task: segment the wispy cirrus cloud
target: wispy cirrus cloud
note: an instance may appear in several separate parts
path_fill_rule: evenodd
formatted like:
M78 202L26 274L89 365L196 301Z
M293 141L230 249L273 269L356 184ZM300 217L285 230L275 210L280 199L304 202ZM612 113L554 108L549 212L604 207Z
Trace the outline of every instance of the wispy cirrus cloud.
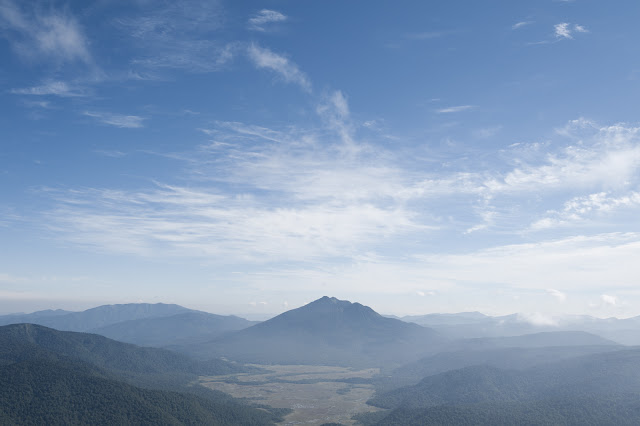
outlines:
M252 196L234 196L208 190L161 185L154 189L140 192L88 189L59 196L59 208L49 214L55 222L54 228L65 233L68 240L103 250L153 256L169 255L205 257L218 256L223 264L247 261L262 263L286 260L292 262L315 261L332 257L352 257L356 248L379 238L381 234L393 235L403 228L409 229L413 225L409 216L401 208L387 209L368 204L340 204L328 202L318 202L308 205L270 206L260 199ZM67 232L72 225L75 232Z
M87 91L79 87L72 86L65 82L61 81L48 81L43 84L36 86L24 88L16 88L11 90L11 93L21 95L49 96L72 97L76 97L87 96Z
M144 126L143 121L147 118L133 115L125 115L112 113L88 111L84 111L83 115L94 118L100 122L109 125L122 128L140 128Z
M217 41L214 34L224 26L223 10L218 1L198 2L186 0L179 0L162 5L140 2L138 10L130 17L118 19L115 24L128 34L136 51L136 55L131 61L133 65L150 69L180 69L193 72L210 72L219 70L232 60L237 49L235 43Z
M287 16L277 11L267 9L263 9L249 18L248 23L248 28L255 31L266 32L273 28L273 24L285 22L288 18Z
M514 30L520 29L533 23L532 21L521 21L512 25L511 29Z
M267 48L263 48L255 44L250 44L247 49L247 53L249 58L257 68L262 68L274 72L281 77L287 82L296 84L306 91L311 91L312 85L305 73L300 70L296 64L284 56L276 53Z
M476 106L472 105L461 105L457 106L452 106L439 109L436 110L437 113L442 114L454 113L461 112L469 110L476 108Z
M640 178L640 155L632 160L640 148L636 129L621 125L601 127L581 119L556 132L556 146L515 146L507 152L496 153L494 162L482 164L471 159L458 170L439 172L421 163L415 168L412 162L378 145L359 141L349 124L351 119L347 98L339 91L325 98L326 111L319 114L323 127L302 128L293 125L276 129L236 122L218 122L202 131L211 140L194 151L169 154L188 173L175 177L181 184L161 183L135 189L82 188L49 191L57 206L48 212L45 221L57 235L68 241L102 250L152 256L164 255L215 258L226 264L272 265L310 262L320 269L334 261L363 263L362 275L384 287L379 264L389 273L403 271L403 291L413 291L417 288L438 290L442 282L472 282L477 276L488 276L487 281L515 284L524 288L567 289L560 279L582 279L582 267L600 256L626 259L637 254L640 238L635 234L606 233L559 240L538 240L535 233L522 234L531 224L542 217L567 194L573 194L575 211L586 206L577 199L583 192L606 186L624 188ZM416 251L415 241L429 241L429 233L447 233L452 240L473 241L493 229L505 238L531 238L530 244L499 244L492 248L454 255L429 253L429 246ZM615 209L616 202L600 200L597 208L607 215ZM541 278L538 270L548 267L550 272ZM329 279L322 274L316 274L314 279ZM339 270L341 279L351 275ZM361 259L364 253L376 261ZM622 274L615 279L627 284ZM605 269L596 274L601 280Z
M62 62L80 62L91 63L91 56L88 48L89 44L83 31L76 19L65 10L60 10L37 8L37 4L28 2L17 4L10 0L1 0L0 5L0 28L4 29L3 33L9 40L15 51L22 56L31 60L47 59Z
M192 174L186 177L191 186L160 184L151 188L135 190L82 189L71 191L49 191L57 200L58 208L49 213L54 229L70 241L101 249L146 255L218 256L226 262L300 262L333 258L348 260L364 248L397 239L407 232L431 232L433 226L415 221L415 213L404 205L402 178L396 170L353 147L356 143L346 127L349 120L349 107L343 93L337 91L327 98L327 103L320 115L327 129L322 132L294 127L277 130L239 123L220 122L213 129L202 129L213 141L194 152L171 155L189 167ZM245 188L239 193L228 188ZM369 156L365 163L362 155Z

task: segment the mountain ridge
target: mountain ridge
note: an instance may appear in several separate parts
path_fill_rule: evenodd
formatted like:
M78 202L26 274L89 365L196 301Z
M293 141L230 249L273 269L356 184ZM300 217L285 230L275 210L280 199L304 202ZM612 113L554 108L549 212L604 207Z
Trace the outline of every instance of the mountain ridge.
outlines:
M204 344L182 349L201 356L212 354L244 362L265 363L347 365L370 366L381 366L387 363L400 363L415 359L442 344L445 339L431 329L382 316L369 307L331 297L325 296L306 305L283 313L271 319Z

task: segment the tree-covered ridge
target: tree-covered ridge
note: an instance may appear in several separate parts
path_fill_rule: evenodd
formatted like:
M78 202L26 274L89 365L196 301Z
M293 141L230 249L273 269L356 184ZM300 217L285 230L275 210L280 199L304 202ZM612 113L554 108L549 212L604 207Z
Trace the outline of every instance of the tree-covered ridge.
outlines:
M111 378L96 368L82 362L58 361L31 359L0 367L0 424L35 425L97 424L104 425L187 425L267 425L281 420L282 411L257 409L228 399L217 400L200 397L192 394L139 388Z
M520 426L598 426L637 425L640 418L640 400L636 397L611 396L603 398L564 398L517 402L498 402L475 404L441 405L425 408L411 408L401 407L388 412L379 412L354 416L362 425L369 426L418 426L427 425L450 426L468 425L481 426L509 425Z
M112 340L99 335L83 333L60 331L33 324L16 324L0 327L0 360L15 361L43 357L66 357L84 361L96 366L125 374L170 374L203 375L216 375L242 372L244 367L218 359L206 361L194 360L182 354L162 349L141 347Z
M640 424L640 349L636 348L583 356L521 370L507 370L485 365L468 367L426 377L415 385L377 394L369 403L375 406L392 410L387 413L364 416L360 418L365 424L407 424L634 424Z
M86 333L63 332L32 324L17 324L0 327L0 365L1 411L0 424L270 424L281 419L288 410L252 406L242 403L226 394L191 384L200 375L245 371L243 367L220 360L207 362L193 360L183 355L156 348L142 348Z

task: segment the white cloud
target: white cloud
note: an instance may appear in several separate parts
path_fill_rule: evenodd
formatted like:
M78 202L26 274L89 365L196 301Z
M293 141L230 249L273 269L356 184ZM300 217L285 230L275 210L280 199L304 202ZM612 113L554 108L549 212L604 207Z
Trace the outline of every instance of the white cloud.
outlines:
M248 28L257 31L266 32L270 24L278 23L286 21L288 18L283 14L277 11L264 9L251 17L248 21Z
M94 150L95 153L100 155L103 156L113 158L121 158L126 156L127 154L121 151L115 150Z
M317 111L320 116L325 119L329 127L337 132L344 143L346 148L353 153L359 149L353 138L353 129L350 120L350 112L347 100L342 91L335 91L326 97L324 102L318 106Z
M582 291L589 288L601 288L608 285L634 288L635 278L640 271L640 265L633 261L634 257L640 255L640 233L610 233L591 236L581 236L523 244L508 245L485 249L464 254L446 255L424 255L418 257L433 279L449 280L454 279L458 282L472 282L502 283L513 288L523 288L547 290L551 288L576 289Z
M307 91L311 91L311 84L307 76L300 70L296 64L292 62L287 58L268 49L260 47L255 44L250 44L247 50L249 58L256 67L270 70L281 76L287 82L296 84Z
M232 196L178 187L163 186L154 191L132 192L100 190L78 191L60 198L60 207L51 214L60 230L72 241L113 251L149 255L224 256L226 263L243 259L261 263L287 259L291 261L307 261L334 256L349 257L361 246L415 227L408 212L400 208L384 208L365 203L352 203L343 205L330 201L314 203L306 206L270 207L255 197Z
M475 108L475 106L471 105L463 105L459 106L453 106L440 109L436 110L437 113L455 113L464 111Z
M640 192L632 191L623 195L613 196L608 192L603 192L595 193L584 196L575 197L565 202L562 210L558 211L549 211L547 217L541 219L535 222L531 226L532 229L547 229L559 226L563 226L575 224L598 215L607 214L611 214L620 209L627 208L632 208L640 206Z
M570 24L566 23L559 23L554 26L555 33L556 37L561 38L566 38L570 39L574 38L571 35L571 31L569 27Z
M589 31L584 27L577 24L572 25L566 22L564 23L559 23L554 26L554 31L556 38L561 39L573 39L573 33L578 32L582 33L586 33Z
M558 326L557 321L552 317L539 312L535 312L531 313L519 313L517 316L518 321L528 323L537 326Z
M618 300L617 297L605 294L602 294L601 297L601 301L606 305L612 306L616 306L618 304Z
M484 183L491 192L536 190L566 188L620 188L637 179L640 157L639 128L617 125L604 127L586 128L584 121L577 120L558 132L562 135L576 140L576 143L564 146L556 152L540 152L542 158L533 158L527 162L521 161L501 179L491 178Z
M69 15L66 11L52 10L44 14L42 10L34 11L35 3L21 3L27 5L33 9L24 11L11 0L1 0L0 5L0 28L5 28L4 32L11 42L13 47L20 55L33 60L38 60L44 57L58 61L79 61L88 63L92 60L88 48L88 43L79 24L73 16Z
M574 31L584 33L590 32L584 27L576 24L575 26L574 24Z
M86 92L84 90L71 86L65 82L59 81L49 81L41 85L25 88L12 89L10 93L22 95L29 95L46 96L48 95L64 97L73 97L86 96Z
M558 300L559 302L563 302L567 299L567 295L566 294L555 289L546 289L547 293Z
M407 152L401 158L375 145L365 145L350 135L358 150L347 150L337 124L351 120L348 104L342 92L332 92L324 98L327 110L320 114L325 127L309 129L292 126L274 129L253 125L222 122L204 132L211 141L196 151L170 155L191 173L179 176L180 185L160 185L129 190L81 189L48 192L56 201L56 207L43 218L62 239L98 249L150 256L181 256L205 259L210 262L268 268L272 275L243 279L243 285L286 289L301 280L311 286L331 282L328 290L346 288L409 295L428 288L440 292L448 286L505 286L516 289L536 289L536 298L560 288L563 293L612 286L616 288L635 286L634 277L639 275L640 235L633 233L601 232L561 239L539 240L539 234L521 232L535 218L547 215L549 203L571 194L573 210L615 208L627 182L638 185L638 164L631 160L639 148L637 132L633 127L617 126L601 127L574 123L555 136L553 143L516 145L494 156L495 162L471 169L466 163L450 172L435 173L426 162L406 162ZM437 231L455 243L478 243L477 230L495 230L504 243L480 250L452 253L450 246L432 245L430 237ZM580 198L582 193L599 194L602 186L611 186L611 199ZM629 230L626 225L610 229ZM622 163L609 158L623 158Z
M522 21L517 23L511 26L512 30L516 30L524 27L531 24L533 22L529 21Z
M96 119L102 123L113 126L123 128L139 128L143 127L143 122L146 118L138 116L108 113L100 112L94 112L86 111L82 114Z

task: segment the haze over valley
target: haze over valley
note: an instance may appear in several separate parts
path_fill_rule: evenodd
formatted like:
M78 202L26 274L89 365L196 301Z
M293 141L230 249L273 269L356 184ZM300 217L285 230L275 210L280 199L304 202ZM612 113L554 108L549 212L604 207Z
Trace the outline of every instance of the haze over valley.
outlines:
M572 319L571 330L524 324L518 333L514 324L486 327L490 317L474 314L425 315L418 320L476 329L476 337L466 338L414 323L415 316L402 320L383 316L363 305L326 296L263 322L251 322L235 316L222 316L166 304L105 305L80 312L48 311L0 317L0 339L3 388L1 420L10 424L116 422L178 424L194 422L205 424L458 424L466 422L485 424L521 422L540 424L634 424L640 417L639 347L626 345L593 333L594 323L604 322L610 335L620 331L640 333L640 323L634 319L622 320ZM121 405L120 397L130 402Z

